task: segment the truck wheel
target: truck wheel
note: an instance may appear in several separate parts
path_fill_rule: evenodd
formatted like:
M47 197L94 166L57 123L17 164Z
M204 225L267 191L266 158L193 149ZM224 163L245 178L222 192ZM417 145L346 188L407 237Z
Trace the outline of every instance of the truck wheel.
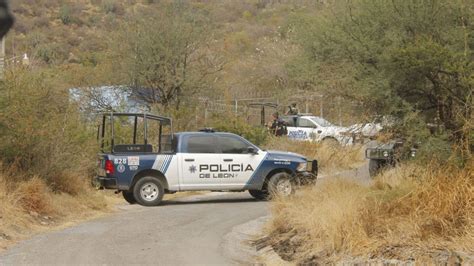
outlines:
M137 202L133 194L133 192L129 191L122 191L122 195L125 200L130 204L136 204Z
M335 138L331 137L327 137L322 140L323 145L325 145L329 147L334 147L339 145L338 139L337 141Z
M160 180L154 177L148 176L139 179L136 183L134 187L133 192L135 198L140 205L147 206L155 206L159 205L163 197L164 193L164 186Z
M295 188L294 184L291 179L289 174L284 172L280 172L282 173L277 173L275 174L271 177L270 178L268 182L268 190L270 193L269 197L273 197L275 195L283 197L286 197L291 195L295 193Z
M267 200L269 198L269 194L268 191L256 190L249 190L249 194L253 197L258 200Z
M370 159L369 162L369 174L371 178L373 178L381 172L382 168L386 165L386 161L382 160Z

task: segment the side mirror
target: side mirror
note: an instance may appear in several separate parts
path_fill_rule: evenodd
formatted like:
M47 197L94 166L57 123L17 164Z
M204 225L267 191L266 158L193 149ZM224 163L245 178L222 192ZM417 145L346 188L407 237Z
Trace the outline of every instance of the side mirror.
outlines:
M247 152L250 154L254 155L258 154L258 150L251 146L250 145L247 149Z

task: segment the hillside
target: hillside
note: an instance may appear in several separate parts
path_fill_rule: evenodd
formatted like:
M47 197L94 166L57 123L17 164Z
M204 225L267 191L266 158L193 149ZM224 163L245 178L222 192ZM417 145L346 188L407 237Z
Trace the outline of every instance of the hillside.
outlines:
M96 0L92 1L34 1L21 0L13 2L13 8L17 21L7 40L7 54L13 57L27 53L35 64L63 65L72 64L80 64L86 66L95 66L100 62L102 54L107 51L110 37L134 16L138 16L147 10L159 10L165 1ZM296 48L287 40L281 36L280 30L285 23L292 9L299 5L303 5L306 1L299 1L297 5L290 1L190 1L191 5L207 14L214 39L211 49L224 58L225 68L219 75L221 89L232 89L233 93L254 95L250 93L257 88L267 90L281 89L288 85L288 77L283 65Z

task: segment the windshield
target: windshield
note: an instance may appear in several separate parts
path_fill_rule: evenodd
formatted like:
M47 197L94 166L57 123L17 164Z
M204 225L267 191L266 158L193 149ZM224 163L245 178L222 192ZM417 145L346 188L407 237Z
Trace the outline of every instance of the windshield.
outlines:
M324 119L320 117L311 117L308 119L310 119L319 125L323 127L327 127L334 126L331 123Z

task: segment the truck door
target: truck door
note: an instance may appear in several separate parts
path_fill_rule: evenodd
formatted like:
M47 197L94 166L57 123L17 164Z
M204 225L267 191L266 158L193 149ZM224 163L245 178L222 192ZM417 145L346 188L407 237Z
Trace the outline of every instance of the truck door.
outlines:
M309 119L301 117L298 117L294 127L288 127L288 137L292 139L299 140L318 140L319 133L318 132L319 130L317 126L314 122Z
M249 143L238 137L233 135L225 136L210 133L208 134L191 135L182 140L186 142L185 152L180 153L180 157L182 168L180 178L181 188L184 190L221 190L242 189L258 167L264 156L264 152L260 151L259 154L248 154Z
M212 133L207 134L185 136L182 140L185 147L181 148L185 151L179 154L179 160L181 160L180 188L184 190L189 190L210 189L213 185L213 179L207 177L208 169L209 164L220 160L220 155L218 154L217 139Z
M244 139L238 136L228 134L230 135L218 135L217 137L221 155L221 159L220 164L222 167L218 173L214 175L221 184L229 189L243 189L245 186L253 176L260 164L265 159L266 152L262 151ZM257 152L255 153L249 152L249 147L251 147Z
M322 131L323 130L314 123L314 122L307 118L301 117L299 118L298 119L297 124L298 128L304 132L304 139L307 140L315 140L319 142Z

